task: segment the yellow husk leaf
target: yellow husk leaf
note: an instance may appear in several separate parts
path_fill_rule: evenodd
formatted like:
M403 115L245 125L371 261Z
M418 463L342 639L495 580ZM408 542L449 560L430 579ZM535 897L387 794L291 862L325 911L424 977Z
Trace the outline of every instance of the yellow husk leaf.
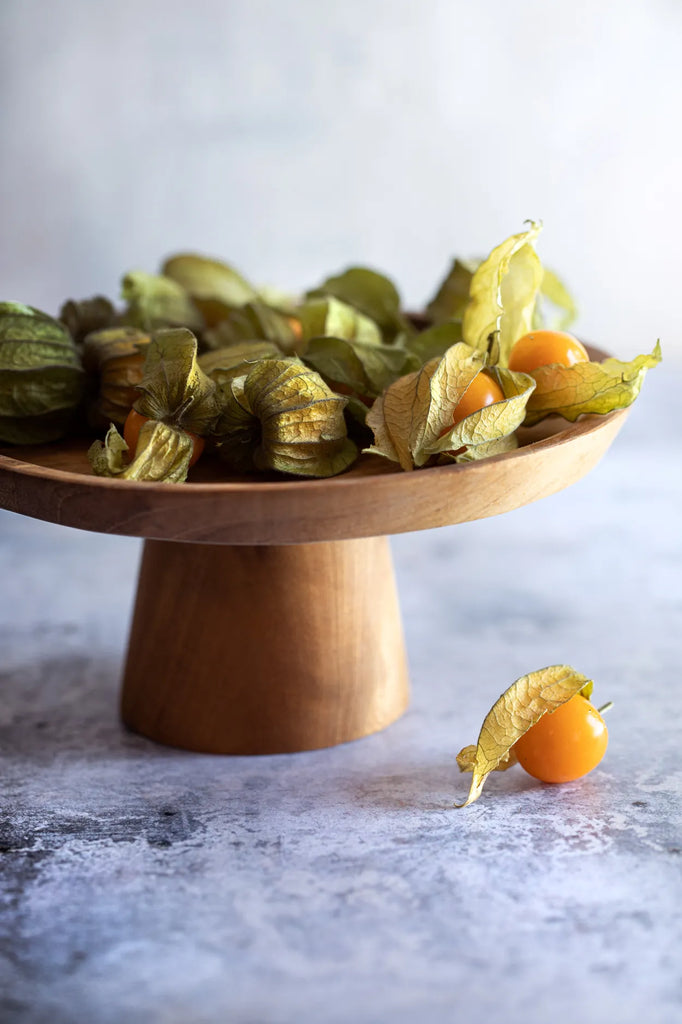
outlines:
M651 354L638 356L629 363L610 358L602 362L581 362L568 367L556 364L540 367L531 374L537 385L527 405L526 425L531 425L552 414L557 414L572 422L584 414L605 414L630 405L638 396L647 370L657 365L661 359L661 348L658 342Z
M531 330L536 299L543 281L543 269L534 247L542 225L532 222L527 230L511 237L496 247L475 272L471 282L470 300L463 314L462 335L465 342L482 351L487 351L489 337L497 332L499 355L497 361L502 367L507 365L511 348L518 339Z
M517 446L511 435L524 420L526 403L534 385L530 376L496 368L491 371L496 376L505 396L503 400L471 414L456 424L452 423L454 411L472 381L485 367L485 356L464 343L458 343L447 350L442 359L433 359L425 364L420 371L405 375L393 384L377 399L367 416L367 425L374 431L374 443L367 451L398 462L405 471L424 466L434 457L444 453L459 453L447 456L456 460L469 461L505 451Z
M106 436L104 442L97 440L93 442L88 451L88 457L94 475L109 477L118 476L125 470L125 462L122 455L129 447L112 422Z
M197 364L197 340L189 330L179 328L156 331L147 347L143 378L137 386L141 396L135 402L135 410L151 419L159 420L185 430L204 436L210 432L221 411L221 405L216 383L207 376Z
M380 455L392 461L398 462L403 470L408 471L414 469L414 462L409 442L411 430L415 397L420 376L427 372L426 367L420 371L407 374L391 385L383 395L378 397L367 414L365 423L372 429L375 443L366 450L370 453Z
M313 338L330 337L370 344L380 345L382 341L381 331L374 321L346 303L332 297L309 300L296 311L301 324L302 338L306 342Z
M457 453L449 457L458 462L468 462L490 457L513 449L518 446L514 432L524 422L527 404L534 388L534 382L529 375L494 366L488 372L495 377L505 397L503 401L494 403L470 414L443 434L436 437L430 442L427 450L431 453Z
M418 371L405 375L391 385L374 403L367 416L367 425L374 431L374 443L368 450L400 463L402 469L408 471L425 464L433 453L426 450L452 422L453 411L471 382L484 366L483 356L464 343L458 343L447 350L443 357L430 360Z
M193 440L185 431L161 422L149 421L142 426L133 460L127 466L123 459L123 453L129 447L112 424L103 443L97 440L91 447L88 454L95 475L114 477L119 479L169 483L181 483L186 480L194 444Z
M469 748L464 748L457 757L467 766L460 769L473 772L470 790L466 802L454 806L463 808L478 799L488 775L509 757L513 746L544 714L552 712L582 690L591 681L567 665L553 665L526 675L516 680L499 698L485 717L477 742L474 757L470 755Z
M552 271L544 266L542 283L541 287L540 302L544 308L545 299L557 312L548 319L541 318L536 326L544 326L553 330L565 331L576 318L578 312L573 297L562 280ZM534 319L538 320L538 309Z
M476 761L477 746L473 743L463 748L456 756L456 761L461 773L474 772ZM502 772L512 767L518 763L518 759L512 747L501 760L494 770Z

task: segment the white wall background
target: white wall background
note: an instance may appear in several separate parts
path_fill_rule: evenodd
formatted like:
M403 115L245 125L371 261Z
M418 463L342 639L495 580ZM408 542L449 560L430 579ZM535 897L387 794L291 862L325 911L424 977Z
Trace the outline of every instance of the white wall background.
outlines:
M666 355L682 357L682 305L679 252L682 243L682 4L679 0L300 0L117 0L0 0L0 294L54 310L64 296L116 291L121 271L137 266L152 270L168 251L191 248L226 257L255 279L298 289L352 262L367 262L394 275L412 307L427 299L452 254L483 254L530 216L545 220L540 254L566 277L581 302L580 333L627 357L648 348L661 335Z

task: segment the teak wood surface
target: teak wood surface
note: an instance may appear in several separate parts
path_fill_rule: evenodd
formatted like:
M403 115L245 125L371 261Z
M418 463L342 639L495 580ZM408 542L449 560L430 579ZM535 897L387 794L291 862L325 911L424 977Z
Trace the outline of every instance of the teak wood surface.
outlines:
M520 430L520 449L480 462L404 472L381 458L363 455L347 474L327 480L225 478L216 459L199 462L187 484L154 484L93 477L87 459L88 439L73 439L46 446L0 449L0 505L8 510L79 529L146 537L123 689L122 716L130 727L159 742L211 753L274 753L327 746L369 734L397 719L407 705L407 677L398 605L386 535L453 524L500 514L551 494L579 480L600 460L623 424L627 410L600 417L585 417L573 425L553 417L529 431Z

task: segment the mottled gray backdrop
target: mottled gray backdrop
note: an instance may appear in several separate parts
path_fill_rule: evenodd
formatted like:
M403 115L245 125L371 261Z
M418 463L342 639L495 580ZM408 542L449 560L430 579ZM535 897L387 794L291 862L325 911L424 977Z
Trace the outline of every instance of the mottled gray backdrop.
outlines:
M230 258L255 279L299 288L355 260L372 263L395 275L411 305L423 303L452 253L481 254L531 216L545 221L542 255L565 274L580 299L582 333L627 356L648 347L659 334L668 355L682 352L676 267L682 228L682 134L680 130L682 5L674 0L544 0L461 2L457 0L287 0L196 0L193 4L156 0L0 0L0 298L19 298L52 310L67 293L115 292L121 271L136 266L152 269L169 250L190 247Z

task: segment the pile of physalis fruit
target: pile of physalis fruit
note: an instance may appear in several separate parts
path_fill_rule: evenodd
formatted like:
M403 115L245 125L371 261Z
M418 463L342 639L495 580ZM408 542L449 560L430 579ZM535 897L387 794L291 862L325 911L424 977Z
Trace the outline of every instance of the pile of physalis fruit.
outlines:
M204 448L223 461L227 474L274 472L303 477L331 477L348 469L364 451L385 457L405 470L476 460L516 448L516 431L555 413L573 422L582 414L606 414L633 402L648 368L660 361L660 347L629 362L592 362L580 342L563 332L575 313L570 295L555 275L543 268L535 249L540 224L533 223L501 244L483 261L456 261L421 319L407 316L392 281L368 268L353 268L326 280L299 300L253 286L227 264L191 254L168 258L158 276L135 270L122 278L122 311L105 298L65 302L58 321L19 302L0 303L0 441L16 444L44 443L96 430L107 436L91 445L88 455L95 474L137 481L182 482ZM559 315L555 323L545 321L548 307Z

